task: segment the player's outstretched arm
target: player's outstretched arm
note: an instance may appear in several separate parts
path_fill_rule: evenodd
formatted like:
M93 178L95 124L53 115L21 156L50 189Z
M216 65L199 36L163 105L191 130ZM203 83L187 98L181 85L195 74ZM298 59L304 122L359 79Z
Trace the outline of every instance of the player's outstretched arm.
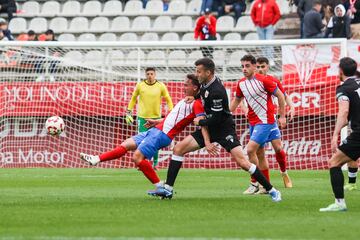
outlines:
M339 108L338 112L337 117L335 128L333 134L331 144L332 151L335 152L337 148L338 144L338 138L342 128L346 126L348 123L349 103L349 101L339 100L338 104Z
M295 108L291 98L286 94L285 97L286 104L290 107L290 109L288 113L288 114L290 117L289 121L292 121L294 117L295 113Z

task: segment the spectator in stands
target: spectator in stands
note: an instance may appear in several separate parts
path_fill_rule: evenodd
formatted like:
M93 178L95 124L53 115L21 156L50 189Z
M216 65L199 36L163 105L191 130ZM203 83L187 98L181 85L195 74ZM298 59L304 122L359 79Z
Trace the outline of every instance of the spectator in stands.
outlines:
M322 17L320 13L322 6L321 0L314 0L313 4L313 8L305 14L304 19L304 29L303 27L304 34L304 38L323 38L324 36L322 30L324 27L324 25L322 21Z
M26 39L29 41L38 41L38 40L37 36L33 30L29 30L27 34L28 38Z
M215 0L218 1L218 17L222 17L220 16L231 14L229 13L234 12L235 14L235 20L238 20L241 16L243 11L244 13L246 9L246 5L245 0Z
M58 41L55 39L55 35L53 30L52 29L48 29L45 33L45 41Z
M9 41L9 39L4 35L3 31L0 31L0 41Z
M349 16L346 15L346 11L344 5L340 4L335 7L334 14L336 14L332 17L331 17L327 25L327 28L325 32L325 36L326 38L330 37L335 38L345 38L350 39L351 35L350 24L351 20Z
M256 0L251 11L251 17L253 22L257 28L257 32L260 40L266 40L273 39L274 31L274 26L278 21L281 17L279 7L275 1L276 0Z
M7 21L3 19L4 20L0 21L0 29L3 33L6 38L11 41L15 40L14 39L14 38L11 33L11 32L8 28L8 23Z
M205 9L204 15L201 16L197 19L195 28L194 33L194 39L197 40L206 40L204 41L212 40L216 40L216 18L211 14L211 10L209 8ZM211 47L201 47L202 52L204 57L208 57L212 58L213 48Z
M313 0L299 0L297 11L298 15L300 19L300 37L303 38L304 38L303 27L303 23L305 14L312 9L313 5Z
M0 13L7 13L8 15L8 23L13 17L13 13L16 13L17 9L16 5L15 0L0 0Z
M348 3L349 8L347 14L352 20L351 21L351 29L353 36L352 34L352 39L360 39L360 0L349 0Z

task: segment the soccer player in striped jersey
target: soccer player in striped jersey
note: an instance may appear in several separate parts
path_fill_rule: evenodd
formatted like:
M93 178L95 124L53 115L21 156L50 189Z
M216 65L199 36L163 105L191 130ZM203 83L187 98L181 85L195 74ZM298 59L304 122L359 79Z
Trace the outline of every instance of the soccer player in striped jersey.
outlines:
M291 99L287 94L280 81L274 77L268 74L270 66L269 61L266 57L258 57L256 63L257 73L270 77L277 85L279 90L284 94L286 103L290 107L290 111L287 113L290 117L289 121L292 121L293 117L294 117L295 111L293 103ZM284 184L286 188L292 188L292 182L287 172L287 168L286 155L282 148L281 151L276 153L276 159L279 165L281 174ZM259 168L270 181L269 167L269 163L265 157L265 145L259 147L257 151L257 155L259 162ZM261 186L257 184L255 179L251 178L251 183L248 189L243 194L265 194L266 190ZM273 98L273 101L277 103L276 98Z
M173 103L166 87L163 83L156 80L156 73L155 68L151 67L147 67L145 71L146 75L146 79L138 83L135 88L128 106L126 117L126 121L129 125L133 122L132 111L135 106L138 97L138 103L139 105L137 114L138 128L139 133L147 131L149 129L145 126L146 120L144 119L157 119L161 118L161 101L162 97L165 99L168 107L168 110L171 111L173 107ZM158 160L158 153L157 151L153 158L153 167L156 167Z
M285 99L283 93L277 89L279 89L277 85L272 78L256 73L256 60L254 56L250 55L245 55L241 60L242 69L245 77L240 80L237 86L236 93L236 98L233 99L230 105L230 110L233 112L243 99L245 99L249 108L248 115L250 126L250 139L247 145L247 152L251 163L258 164L257 152L259 148L264 146L264 143L271 142L275 150L284 160L285 154L282 150L281 135L280 131L276 123L275 112L272 95L278 97L279 107L279 112L280 116L278 120L281 128L286 127L285 110ZM258 183L251 183L249 188L250 190L254 189L258 190ZM264 174L268 173L268 169L262 173Z
M135 164L151 182L156 186L161 186L160 179L147 159L151 159L158 150L169 145L174 137L179 133L197 117L205 117L205 113L204 108L200 99L197 99L191 103L187 103L185 99L178 102L174 108L170 112L163 120L149 120L145 125L148 127L153 127L148 130L125 140L120 146L108 152L103 153L99 155L90 155L82 153L80 155L81 159L87 162L91 165L96 165L100 162L107 161L119 158L125 155L129 151L135 151L132 159ZM195 97L198 93L200 89L200 84L195 75L188 74L184 86L186 96L191 96ZM209 139L209 135L206 128L202 126L201 131L205 139Z

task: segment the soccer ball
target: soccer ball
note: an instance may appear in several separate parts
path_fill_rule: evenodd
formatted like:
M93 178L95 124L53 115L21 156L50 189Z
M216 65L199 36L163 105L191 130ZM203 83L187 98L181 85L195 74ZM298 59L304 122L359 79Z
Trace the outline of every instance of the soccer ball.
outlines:
M64 122L62 118L58 116L52 116L46 120L45 126L48 134L54 136L59 135L64 131L65 127L65 126Z

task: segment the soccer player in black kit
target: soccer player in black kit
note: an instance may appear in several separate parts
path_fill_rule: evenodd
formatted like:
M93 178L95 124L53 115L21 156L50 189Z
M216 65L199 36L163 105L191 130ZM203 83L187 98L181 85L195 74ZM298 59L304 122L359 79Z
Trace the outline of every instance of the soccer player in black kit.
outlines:
M335 203L331 204L325 208L321 208L320 212L347 211L347 209L344 197L344 177L341 168L341 166L348 162L357 160L360 156L360 79L355 76L357 68L357 62L348 57L340 59L339 70L339 78L344 83L336 88L336 97L338 101L338 106L339 106L336 123L331 143L332 152L335 152L329 161L330 175L333 192L335 196ZM338 147L338 137L343 127L347 126L348 122L350 122L351 133Z
M251 163L244 157L240 143L236 134L234 121L231 113L229 109L229 103L226 90L219 78L215 76L215 64L210 58L203 58L195 61L196 71L196 75L202 85L200 91L200 95L208 118L204 119L194 118L194 124L201 126L207 126L210 134L210 139L204 139L200 129L194 132L179 143L174 148L172 157L169 166L165 185L147 193L150 195L166 198L172 198L173 192L173 186L178 173L181 167L186 153L194 151L200 148L206 147L207 151L213 153L215 147L211 142L217 142L230 153L240 167L250 173L269 193L273 201L277 202L281 201L281 193L272 186L266 179L256 165Z

